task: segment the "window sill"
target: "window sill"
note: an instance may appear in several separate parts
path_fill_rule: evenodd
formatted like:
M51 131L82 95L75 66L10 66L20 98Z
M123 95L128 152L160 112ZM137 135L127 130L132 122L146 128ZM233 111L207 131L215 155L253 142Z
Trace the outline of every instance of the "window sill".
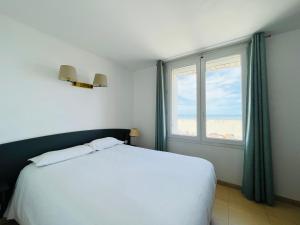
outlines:
M243 150L244 143L232 143L220 142L216 142L208 140L202 140L198 137L189 137L181 136L183 137L178 136L174 137L175 136L169 136L168 138L168 142L176 142L192 144L200 145L205 146L212 146L222 148L238 149Z

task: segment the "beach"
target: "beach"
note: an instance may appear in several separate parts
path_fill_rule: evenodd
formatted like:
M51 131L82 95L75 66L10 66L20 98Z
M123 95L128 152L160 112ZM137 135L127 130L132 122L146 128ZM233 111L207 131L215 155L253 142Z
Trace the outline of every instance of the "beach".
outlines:
M208 138L230 139L231 140L242 140L242 121L237 119L208 119L206 123L206 133ZM193 119L179 119L177 122L177 127L179 128L177 133L179 134L183 134L187 135L196 136L196 121Z

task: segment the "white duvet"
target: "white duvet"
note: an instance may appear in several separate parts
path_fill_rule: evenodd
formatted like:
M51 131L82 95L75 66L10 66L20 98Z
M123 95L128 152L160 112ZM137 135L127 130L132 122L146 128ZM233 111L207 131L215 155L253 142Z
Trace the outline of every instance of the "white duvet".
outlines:
M119 145L111 148L59 163L38 168L31 164L24 168L19 175L15 191L5 215L9 219L14 219L21 225L208 225L210 221L216 181L213 165L204 159L151 150L124 145Z

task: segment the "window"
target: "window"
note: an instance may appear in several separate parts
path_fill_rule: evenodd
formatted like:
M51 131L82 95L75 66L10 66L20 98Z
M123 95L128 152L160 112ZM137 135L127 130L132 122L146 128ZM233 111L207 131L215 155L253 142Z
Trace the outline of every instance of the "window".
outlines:
M196 65L191 65L172 69L172 85L171 83L172 91L172 112L171 116L172 118L171 132L173 135L192 136L197 136L197 80Z
M206 138L231 140L240 141L243 139L243 130L242 107L242 81L241 58L241 54L237 54L228 56L205 61L205 110L206 108L205 117L205 132Z
M169 127L170 131L169 133L171 138L187 138L206 143L228 144L241 145L243 141L244 127L244 80L246 69L245 58L246 60L246 46L239 45L229 48L214 51L203 55L203 57L197 56L175 61L168 63L170 93L169 98L170 102L169 107Z

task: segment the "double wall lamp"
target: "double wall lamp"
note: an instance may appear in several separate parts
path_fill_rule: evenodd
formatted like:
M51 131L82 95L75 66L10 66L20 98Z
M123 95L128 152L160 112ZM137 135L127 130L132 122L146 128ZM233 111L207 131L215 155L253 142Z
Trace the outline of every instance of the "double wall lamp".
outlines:
M63 81L67 81L72 82L72 85L77 87L88 88L92 89L94 87L107 87L107 80L106 75L96 73L94 79L93 84L84 83L80 82L77 81L77 77L76 70L73 66L67 65L61 65L60 68L59 75L59 79Z

